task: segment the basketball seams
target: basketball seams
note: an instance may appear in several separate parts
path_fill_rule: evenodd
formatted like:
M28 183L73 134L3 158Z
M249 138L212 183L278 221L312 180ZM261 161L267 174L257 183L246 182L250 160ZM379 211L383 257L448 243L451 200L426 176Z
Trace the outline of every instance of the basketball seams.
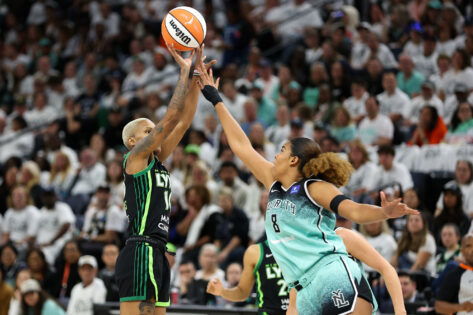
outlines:
M177 10L183 10L189 13L199 21L199 25L203 35L202 40L202 42L205 38L206 34L206 23L202 15L198 11L193 8L184 6L173 9L172 11Z
M178 23L185 29L196 43L200 43L199 42L194 35L179 19L174 15L170 12L168 14L173 17L176 21ZM175 38L171 36L174 40L176 40ZM189 46L188 48L194 48L190 46ZM183 46L185 46L184 44ZM169 30L168 31L169 33Z
M174 44L180 45L175 49L188 49L192 47L188 47L184 45L183 45L174 39L170 32L169 31L166 24L165 25L166 21L164 19L164 27L162 27L166 32L168 37L176 43Z

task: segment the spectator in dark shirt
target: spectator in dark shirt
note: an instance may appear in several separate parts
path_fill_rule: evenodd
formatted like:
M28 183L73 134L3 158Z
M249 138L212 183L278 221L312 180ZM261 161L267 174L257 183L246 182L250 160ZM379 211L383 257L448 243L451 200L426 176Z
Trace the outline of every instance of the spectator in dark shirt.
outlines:
M219 204L223 211L220 222L217 227L216 238L215 242L220 251L217 259L224 269L225 269L227 265L233 262L242 262L243 254L248 244L249 221L246 215L242 210L235 207L233 201L233 193L231 189L225 187L221 189L219 199Z
M473 292L471 284L473 280L473 234L467 234L463 239L461 252L463 256L464 262L460 264L448 273L446 274L439 291L437 297L435 304L435 309L436 313L449 314L455 313L460 314L471 314L473 311Z
M76 241L71 240L71 241L66 242L61 254L56 261L55 266L55 271L50 289L49 290L52 296L58 298L61 303L67 301L70 297L73 286L81 281L78 272L78 260L82 254L78 244Z
M10 286L14 287L17 273L22 269L26 267L24 263L18 259L18 251L11 241L2 247L0 251L0 267L2 267L4 271L4 278L5 282L9 284Z
M106 302L119 302L118 286L115 277L115 268L116 262L119 252L119 248L114 244L109 244L104 246L102 254L102 260L105 266L98 274L98 278L102 279L107 289Z

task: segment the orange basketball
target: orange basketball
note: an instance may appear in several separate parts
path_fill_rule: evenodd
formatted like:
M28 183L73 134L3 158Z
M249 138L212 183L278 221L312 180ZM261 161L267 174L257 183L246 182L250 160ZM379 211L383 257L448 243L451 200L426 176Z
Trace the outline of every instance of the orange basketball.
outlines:
M199 47L202 43L206 34L206 23L202 15L196 10L190 7L182 6L169 11L164 18L162 24L162 34L163 38L167 44L173 44L176 50L187 51Z

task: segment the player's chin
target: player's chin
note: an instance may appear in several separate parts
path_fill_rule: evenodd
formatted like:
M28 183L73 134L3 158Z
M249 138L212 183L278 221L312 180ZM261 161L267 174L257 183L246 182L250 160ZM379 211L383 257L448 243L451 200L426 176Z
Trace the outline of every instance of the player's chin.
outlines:
M156 155L159 155L161 152L162 151L161 146L157 148L154 152Z

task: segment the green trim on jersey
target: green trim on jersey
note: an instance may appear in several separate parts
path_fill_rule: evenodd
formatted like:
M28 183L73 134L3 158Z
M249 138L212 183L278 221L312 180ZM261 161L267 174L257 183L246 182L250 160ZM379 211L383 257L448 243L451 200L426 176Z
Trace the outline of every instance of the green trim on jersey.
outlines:
M133 177L137 177L146 173L147 172L154 166L156 160L153 156L153 159L148 165L145 169L142 170L137 173L133 174Z
M146 200L144 215L142 219L141 226L139 233L139 235L143 235L146 225L146 223L148 215L150 202L152 189L152 182L151 173L149 172L147 173L148 185L148 191L147 195ZM154 159L153 162L153 163L152 163L149 165L154 164Z
M126 166L126 162L128 158L131 153L131 151L129 152L124 155L123 164L123 170L125 170Z
M263 259L264 253L263 244L259 242L260 256L256 265L255 266L254 273L256 277L257 300L257 305L259 308L263 307L264 302L263 299L264 294L261 288L262 284L259 272L258 271L259 268Z
M120 300L118 301L122 302L137 301L141 301L146 300L146 297L144 296L131 296L133 297L128 297L120 298Z
M168 302L157 302L156 301L155 306L160 307L166 307L170 306L170 300L166 301Z
M155 300L157 303L158 299L158 287L155 280L154 272L153 267L154 263L153 256L153 248L147 244L146 245L147 249L148 247L149 258L148 262L149 272L150 278L153 285L155 289Z

